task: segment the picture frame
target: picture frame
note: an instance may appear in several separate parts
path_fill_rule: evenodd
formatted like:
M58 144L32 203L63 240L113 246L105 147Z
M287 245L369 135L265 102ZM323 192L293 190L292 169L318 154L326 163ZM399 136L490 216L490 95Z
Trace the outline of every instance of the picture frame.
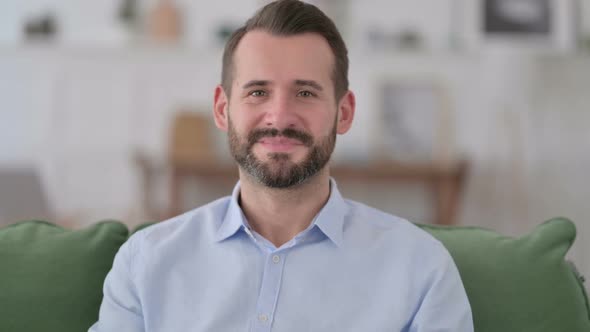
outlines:
M551 15L554 10L553 6L556 5L550 0L484 0L483 25L483 31L488 35L505 34L527 36L535 36L546 37L550 35L554 24L555 17Z
M471 38L477 48L507 48L519 50L539 52L567 52L575 49L577 40L577 8L580 0L478 0L472 3L474 16L472 23L474 32Z
M424 79L383 79L378 82L378 105L379 109L378 124L378 149L376 159L404 164L447 164L453 161L453 153L454 135L452 110L448 91L442 83L436 80Z

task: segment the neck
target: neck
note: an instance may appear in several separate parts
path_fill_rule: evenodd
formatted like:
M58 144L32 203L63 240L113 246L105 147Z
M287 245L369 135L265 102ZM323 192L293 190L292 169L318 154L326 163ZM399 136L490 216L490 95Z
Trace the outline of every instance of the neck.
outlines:
M325 204L330 196L329 172L326 167L302 184L286 189L269 188L261 184L240 169L240 205L251 227L258 233L274 244L277 248L290 240L310 225L313 219Z

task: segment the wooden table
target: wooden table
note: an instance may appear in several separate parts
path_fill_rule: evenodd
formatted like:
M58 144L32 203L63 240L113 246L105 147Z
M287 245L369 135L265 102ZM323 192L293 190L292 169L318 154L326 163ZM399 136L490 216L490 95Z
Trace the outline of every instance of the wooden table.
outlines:
M335 165L331 167L331 175L339 181L345 181L352 180L366 182L392 183L401 182L412 182L426 185L433 192L435 199L435 210L434 223L442 225L449 225L454 224L457 212L459 208L461 195L468 169L468 162L462 161L445 166L435 165L407 165L392 163L377 163L361 166L353 166ZM171 173L169 192L169 198L168 217L176 215L182 212L181 201L181 191L182 183L189 177L205 178L211 180L236 181L238 177L237 166L230 164L217 164L209 163L189 164L175 163L171 162L169 165ZM140 167L143 162L144 193L149 194L149 167L145 161L140 161Z

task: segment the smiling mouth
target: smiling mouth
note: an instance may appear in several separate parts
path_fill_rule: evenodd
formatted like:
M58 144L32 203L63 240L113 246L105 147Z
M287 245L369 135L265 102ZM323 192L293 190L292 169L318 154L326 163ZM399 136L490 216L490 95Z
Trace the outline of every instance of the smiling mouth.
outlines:
M299 140L282 136L277 136L273 137L264 137L259 140L259 143L265 144L278 145L303 145L303 143Z
M286 152L300 146L305 146L301 141L295 139L279 136L273 137L264 137L257 142L266 148L274 151L275 152Z

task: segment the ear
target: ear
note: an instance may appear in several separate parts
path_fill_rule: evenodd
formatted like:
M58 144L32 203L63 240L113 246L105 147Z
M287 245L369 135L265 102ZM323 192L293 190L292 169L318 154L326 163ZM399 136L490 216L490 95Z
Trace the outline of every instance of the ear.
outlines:
M345 94L341 99L339 103L338 111L337 128L337 133L342 134L346 133L351 127L354 116L356 103L355 98L353 92L349 90Z
M215 123L218 128L224 131L228 131L228 99L226 94L221 85L219 85L215 88L214 99L214 106L213 108Z

